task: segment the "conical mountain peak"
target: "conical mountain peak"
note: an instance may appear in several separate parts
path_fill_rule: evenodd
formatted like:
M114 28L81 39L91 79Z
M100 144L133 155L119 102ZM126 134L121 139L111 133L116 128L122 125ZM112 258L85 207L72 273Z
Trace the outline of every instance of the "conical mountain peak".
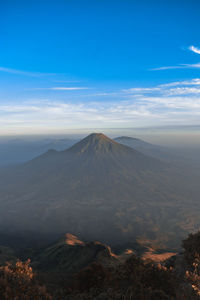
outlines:
M109 138L105 135L101 133L92 133L82 140L74 145L69 149L69 151L74 153L81 154L86 153L91 154L106 153L113 150L115 148L119 146L120 147L119 143Z
M114 141L102 133L92 133L86 137L85 140L87 139L88 141L92 142L96 141L97 142L103 142L104 140L104 142L108 141L106 142L111 142L115 143Z

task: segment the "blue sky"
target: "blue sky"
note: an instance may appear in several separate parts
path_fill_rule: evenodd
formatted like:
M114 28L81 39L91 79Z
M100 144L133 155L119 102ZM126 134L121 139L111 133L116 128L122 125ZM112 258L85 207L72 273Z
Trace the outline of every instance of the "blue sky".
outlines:
M0 2L0 135L9 134L64 132L68 130L83 128L129 128L134 127L200 125L200 23L199 19L200 7L200 2L191 0L183 1L139 1L130 0L56 1L16 1L8 0Z

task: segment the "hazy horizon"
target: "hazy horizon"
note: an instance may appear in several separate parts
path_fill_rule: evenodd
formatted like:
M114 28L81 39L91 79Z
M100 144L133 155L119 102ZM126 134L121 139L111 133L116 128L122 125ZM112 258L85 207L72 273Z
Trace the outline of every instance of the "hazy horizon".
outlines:
M49 133L45 133L35 134L37 133L27 134L28 133L20 134L0 135L0 142L7 141L15 139L32 140L57 139L69 138L70 139L80 139L92 133L103 133L107 135L112 138L115 138L121 136L126 136L141 139L147 142L164 146L169 147L174 147L195 148L200 146L200 126L185 126L175 127L166 127L132 128L91 128L68 130L63 130L63 132Z

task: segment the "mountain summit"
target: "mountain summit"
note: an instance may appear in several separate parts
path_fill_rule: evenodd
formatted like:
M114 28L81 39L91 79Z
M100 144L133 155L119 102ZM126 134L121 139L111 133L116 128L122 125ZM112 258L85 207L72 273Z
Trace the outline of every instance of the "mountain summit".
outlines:
M5 179L1 191L0 214L0 227L8 231L12 228L19 232L34 232L37 236L38 233L48 236L50 241L67 231L80 236L88 240L98 240L111 244L117 244L133 240L136 236L141 234L151 238L159 236L159 229L156 221L161 217L159 207L176 201L173 186L175 180L172 175L168 173L168 165L156 159L143 154L127 146L121 144L100 133L93 133L88 136L65 151L49 151L27 163L17 167L17 171L10 173L6 187ZM68 243L77 243L73 238ZM154 213L158 212L152 218L148 215ZM166 224L165 219L162 224Z
M70 155L70 161L78 162L77 171L84 170L84 174L82 173L83 176L86 176L92 173L96 172L97 173L92 175L95 177L100 176L104 177L103 173L107 171L107 175L112 172L115 173L124 173L131 172L131 173L143 170L157 170L165 166L158 160L149 157L143 154L128 146L123 145L101 133L92 133L82 140L74 145L62 153L65 155L65 161Z
M116 151L118 146L118 148L121 148L121 145L115 141L109 138L105 135L101 133L93 133L91 134L79 142L72 146L69 150L69 151L73 153L80 154L86 153L91 155L92 154L103 154L108 153L111 151Z

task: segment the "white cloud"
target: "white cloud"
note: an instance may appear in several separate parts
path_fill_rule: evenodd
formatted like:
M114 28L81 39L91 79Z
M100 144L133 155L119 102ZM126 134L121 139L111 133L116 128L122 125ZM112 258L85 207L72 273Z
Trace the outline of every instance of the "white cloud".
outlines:
M27 89L30 90L47 90L62 91L67 91L82 90L86 90L91 88L87 87L48 87L44 88L40 87L42 88L37 88Z
M149 69L152 71L166 70L171 69L187 69L200 68L200 63L195 63L197 64L182 64L175 66L164 66L156 68Z
M200 77L188 80L171 82L151 87L135 87L107 93L101 93L102 97L97 101L94 93L89 93L93 98L86 98L86 101L80 100L75 103L66 99L64 100L34 99L27 101L17 103L16 101L12 103L5 102L0 104L0 135L4 132L31 133L35 133L62 132L67 129L86 128L118 128L158 126L169 125L200 125ZM104 94L109 97L104 98Z
M141 95L140 97L126 100L122 100L118 102L81 102L74 104L69 102L59 101L43 101L39 100L34 102L32 101L21 104L8 104L0 105L0 123L1 133L15 130L19 133L24 132L30 133L32 131L40 133L43 132L59 132L66 129L89 128L133 127L139 127L165 125L171 124L174 125L190 125L199 124L200 110L200 95L186 96L180 92L179 95L163 95L159 96L147 95Z
M196 94L200 94L200 81L199 77L194 79L188 80L163 84L157 85L159 86L149 87L140 87L138 88L136 87L124 90L122 90L123 92L133 96L142 97L142 95L152 95L163 96L168 95L166 96L175 95L183 95ZM140 93L139 95L137 94Z
M150 92L159 91L160 89L160 87L154 87L148 88L144 87L143 89L143 87L139 88L135 87L137 88L133 88L121 90L124 92L131 93L146 93Z
M200 78L193 78L195 79L181 81L173 82L165 84L162 84L158 86L160 87L165 87L176 86L189 85L193 86L191 85L200 85Z
M198 54L200 54L200 49L192 45L192 46L189 47L189 51L190 50L195 53Z
M192 68L200 68L200 63L195 63L197 64L182 64L182 68L189 68L187 69Z
M181 95L196 94L200 94L200 88L188 87L178 87L176 88L172 88L168 90L165 90L165 94L172 95Z
M161 70L176 69L182 68L184 67L179 65L177 66L164 66L155 68L151 68L150 71L157 71Z
M35 77L50 75L57 75L54 73L47 73L33 72L18 70L9 68L1 67L0 68L0 72L4 72L18 75L29 76Z
M62 90L66 91L75 90L81 90L90 89L87 87L50 87L52 88L47 88L45 89L54 90Z
M154 71L166 70L175 69L187 69L200 68L200 63L196 63L194 64L181 64L173 66L163 66L155 68L152 68L149 70ZM192 45L188 49L195 53L200 55L200 49Z

